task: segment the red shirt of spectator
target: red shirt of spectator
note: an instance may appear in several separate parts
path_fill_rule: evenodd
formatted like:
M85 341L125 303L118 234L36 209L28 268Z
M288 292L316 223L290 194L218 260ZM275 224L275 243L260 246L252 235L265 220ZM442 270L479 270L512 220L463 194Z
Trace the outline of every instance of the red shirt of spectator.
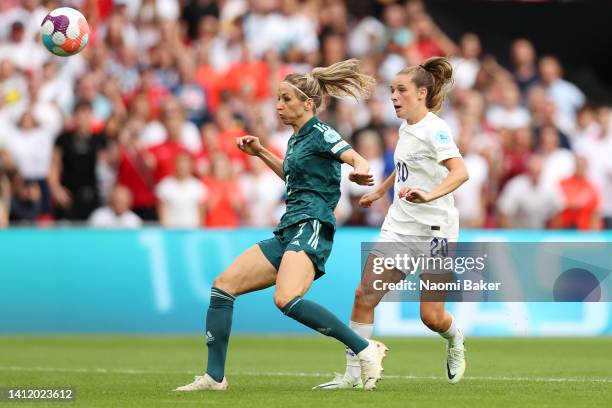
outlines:
M125 146L121 146L119 150L119 161L118 168L117 183L126 187L130 190L133 196L133 208L147 208L155 206L157 201L153 191L153 179L148 169L145 164L144 159L139 152L132 148Z
M558 216L555 226L559 228L576 228L580 230L600 229L600 221L598 218L598 212L601 200L600 194L591 182L585 177L586 159L581 157L576 157L576 173L572 176L561 181L560 186L565 203L565 207Z
M150 165L153 169L153 177L156 184L166 177L174 174L176 158L180 153L184 153L189 154L189 152L180 142L180 140L183 118L179 115L167 117L164 124L168 137L163 143L153 146L148 149L151 161Z
M239 226L240 222L240 215L244 206L244 199L242 196L239 181L232 177L232 170L230 162L224 154L218 154L213 158L212 171L212 176L203 178L203 182L208 189L208 198L206 212L205 226L210 227L219 227L234 228Z
M247 99L255 98L256 99L264 99L270 95L270 91L268 82L269 72L267 64L263 61L253 60L246 45L243 49L243 56L241 60L231 65L226 75L224 88L233 94L238 95L247 96Z
M248 169L248 156L246 155L237 148L235 140L238 137L246 135L247 133L240 125L238 121L234 117L232 111L225 105L221 105L215 115L215 124L217 125L218 133L218 148L229 158L231 162L237 165L237 167L244 169Z
M221 99L220 94L224 85L225 78L216 71L214 69L211 65L203 64L198 67L196 71L196 82L204 88L208 97L208 110L214 112L219 105Z

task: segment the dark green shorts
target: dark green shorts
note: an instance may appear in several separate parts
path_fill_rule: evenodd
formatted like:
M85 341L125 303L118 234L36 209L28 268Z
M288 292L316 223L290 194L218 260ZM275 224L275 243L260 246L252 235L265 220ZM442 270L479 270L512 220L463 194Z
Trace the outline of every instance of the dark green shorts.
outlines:
M315 268L315 279L317 279L325 273L325 264L331 252L333 241L334 231L332 227L326 224L322 223L317 219L308 219L285 228L279 231L275 231L275 237L261 241L258 244L265 256L278 271L283 256L286 251L304 251L308 256L312 262Z

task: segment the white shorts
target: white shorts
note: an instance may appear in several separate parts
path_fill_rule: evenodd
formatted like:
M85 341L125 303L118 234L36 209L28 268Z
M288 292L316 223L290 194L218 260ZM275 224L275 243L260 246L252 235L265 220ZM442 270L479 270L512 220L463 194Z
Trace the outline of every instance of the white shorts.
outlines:
M414 265L421 265L421 267L415 267L422 273L448 273L448 271L435 267L438 266L433 260L426 263L428 259L444 257L448 256L448 242L457 242L457 240L430 236L420 236L399 234L385 229L381 229L377 242L372 247L370 253L378 257L399 259L395 264L395 268L407 275L416 273ZM411 261L406 259L406 256L417 261L421 258L421 263Z

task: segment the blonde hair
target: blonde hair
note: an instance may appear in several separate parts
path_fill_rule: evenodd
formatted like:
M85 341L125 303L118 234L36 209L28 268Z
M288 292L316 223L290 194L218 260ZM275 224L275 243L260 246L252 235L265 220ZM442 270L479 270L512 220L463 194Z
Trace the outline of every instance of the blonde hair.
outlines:
M325 97L328 96L337 98L341 97L350 96L358 100L366 99L370 96L372 89L376 82L374 78L359 71L360 60L356 59L349 59L331 65L327 67L318 67L313 69L311 73L307 74L292 73L287 75L284 80L297 90L297 94L298 98L304 101L309 98L313 99L315 106L315 114L317 108L320 108Z
M418 65L405 68L397 74L408 74L412 76L411 79L417 88L423 87L427 89L426 105L429 110L436 112L441 109L445 96L445 86L452 84L453 78L453 69L448 59L443 57L432 57Z

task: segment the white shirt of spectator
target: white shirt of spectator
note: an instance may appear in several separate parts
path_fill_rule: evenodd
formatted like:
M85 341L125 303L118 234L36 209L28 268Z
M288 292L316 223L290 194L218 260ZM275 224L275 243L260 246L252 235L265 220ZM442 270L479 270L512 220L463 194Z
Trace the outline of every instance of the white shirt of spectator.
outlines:
M385 25L376 18L371 16L367 16L360 21L349 33L347 46L350 55L356 57L363 57L368 54L368 53L378 49L382 44L385 33Z
M21 129L8 124L6 129L11 129L7 133L7 148L16 163L17 168L20 174L23 178L37 180L42 179L46 179L49 173L54 142L61 128L62 123L60 114L54 106L47 104L39 103L34 106L34 116L39 123L38 127L28 130Z
M454 85L463 89L471 89L475 84L477 75L480 69L480 62L476 59L466 59L461 57L455 57L451 61L453 68Z
M285 183L275 173L270 170L264 170L260 175L255 175L247 173L241 176L240 181L240 185L243 197L248 197L249 207L249 214L248 225L255 227L268 227L275 224L275 213L277 208L281 202L285 191Z
M554 103L557 109L558 114L572 123L575 123L576 115L577 110L584 105L586 100L584 95L580 89L573 84L563 79L558 79L551 84L547 89L547 93Z
M590 138L585 136L575 142L575 151L588 159L588 175L590 180L594 183L601 193L602 199L602 213L604 217L612 217L612 131L608 136L602 139Z
M420 189L427 192L439 185L448 176L448 170L440 163L445 160L456 157L462 157L454 141L448 126L444 121L433 113L429 112L423 119L415 124L411 125L404 121L399 130L399 139L394 155L394 159L396 172L394 200L384 221L382 228L403 235L433 236L454 239L458 238L459 226L459 218L452 194L448 194L430 202L418 204L410 202L397 196L400 189L407 186Z
M482 215L481 200L482 191L487 180L488 174L488 165L486 160L481 156L477 154L470 154L464 157L464 161L469 175L469 180L463 184L453 193L455 200L456 207L461 215L462 222L467 222L475 220Z
M560 181L566 178L572 176L575 170L575 162L574 155L569 150L562 148L558 148L544 158L540 180L542 186L549 189L558 189Z
M171 176L163 179L156 187L156 195L165 205L167 221L167 226L182 228L195 228L199 227L200 219L199 205L207 198L207 190L201 181L193 177L180 181Z
M529 113L525 108L516 106L514 109L508 109L498 106L492 106L487 112L486 116L487 120L494 128L499 129L503 128L514 129L528 127L530 123L530 117Z
M49 172L52 154L53 144L55 134L43 128L36 128L29 130L21 130L12 134L8 142L8 149L15 161L19 172L25 179L42 179L46 178Z
M561 209L563 202L558 189L548 188L542 184L543 180L540 178L539 182L536 186L528 175L524 174L513 178L507 183L498 200L498 208L500 213L510 218L510 222L513 228L536 229L540 229L545 228L548 219Z
M142 225L142 221L136 214L129 210L120 215L116 214L111 207L106 206L97 209L92 213L88 221L89 225L96 228L138 228Z
M244 30L246 39L250 49L256 58L260 58L269 50L279 50L282 40L277 31L278 28L283 26L284 19L278 12L273 12L268 14L264 14L254 13L248 14L244 22Z
M167 138L167 132L163 125L157 120L146 125L141 134L140 140L144 147L151 147L165 142ZM181 135L181 145L194 154L200 151L202 146L201 144L200 135L197 126L191 122L185 121L182 126Z

